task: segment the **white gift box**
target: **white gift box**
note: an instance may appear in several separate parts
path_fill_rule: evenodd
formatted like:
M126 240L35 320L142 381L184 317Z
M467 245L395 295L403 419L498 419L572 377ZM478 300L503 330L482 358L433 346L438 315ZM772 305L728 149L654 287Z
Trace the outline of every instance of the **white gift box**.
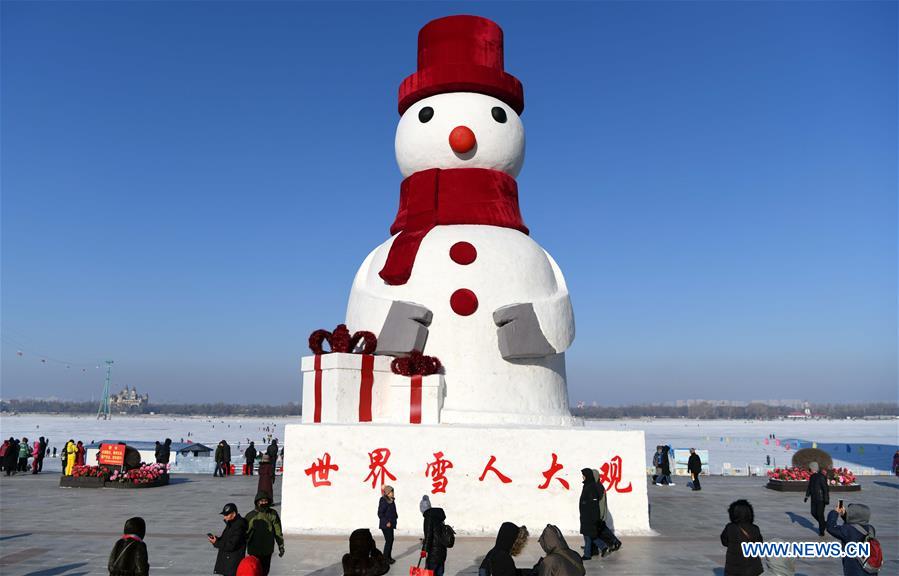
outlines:
M438 424L445 395L445 382L442 374L434 374L426 376L406 376L391 374L388 411L391 423L424 424Z
M376 421L376 415L385 403L389 387L391 357L334 352L326 354L303 357L301 363L303 376L302 418L304 423L343 423Z
M439 374L419 377L403 376L392 373L390 366L394 357L344 353L330 353L303 357L301 363L303 376L302 423L348 423L365 422L407 424L436 424L440 422L440 413L445 395L445 385L443 375Z

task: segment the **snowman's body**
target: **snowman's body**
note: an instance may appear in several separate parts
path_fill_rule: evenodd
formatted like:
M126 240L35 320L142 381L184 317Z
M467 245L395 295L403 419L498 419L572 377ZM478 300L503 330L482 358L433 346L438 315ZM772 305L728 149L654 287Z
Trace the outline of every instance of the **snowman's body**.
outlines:
M393 301L410 302L424 306L433 312L424 353L440 358L445 368L446 396L440 421L450 423L510 423L560 425L571 424L565 376L564 352L523 360L510 361L503 358L498 347L498 329L493 319L493 311L510 304L532 303L544 333L554 349L564 351L574 337L574 326L568 292L562 275L552 258L530 237L516 230L482 225L437 226L426 236L419 249L412 275L406 284L395 286L386 285L378 274L386 260L393 238L372 251L359 270L353 284L347 314L347 324L351 330L382 326ZM471 290L477 298L477 309L467 317L459 314L449 305L452 294L460 288ZM475 248L478 257L469 264L457 264L450 256L450 247L459 242L467 242Z
M568 425L573 422L568 406L564 354L574 337L574 321L566 284L556 262L528 235L516 229L497 226L495 225L436 225L423 237L407 282L391 286L379 276L396 235L370 253L356 275L349 300L346 323L351 330L381 331L393 302L409 302L432 313L424 353L439 358L445 369L446 395L440 421L450 423L502 423ZM422 99L403 113L396 134L396 158L405 177L427 169L477 168L500 171L515 178L524 159L524 131L519 117L510 107L494 97L475 93L446 93ZM513 327L498 325L494 312L513 305L532 305L532 322L520 321L514 335L526 349L530 342L534 351L518 356L501 351L499 331ZM463 288L476 297L476 309L461 311L450 304L454 293ZM467 257L461 263L451 256L452 247L465 242ZM461 130L470 133L470 141L459 145L451 135Z

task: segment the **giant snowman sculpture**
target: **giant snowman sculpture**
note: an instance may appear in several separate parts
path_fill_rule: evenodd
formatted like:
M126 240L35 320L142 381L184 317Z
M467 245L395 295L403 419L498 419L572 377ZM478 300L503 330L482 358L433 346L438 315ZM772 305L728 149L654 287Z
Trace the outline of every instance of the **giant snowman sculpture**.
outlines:
M399 533L420 531L418 501L424 493L446 510L449 524L462 533L493 533L505 519L536 527L551 523L577 533L581 468L599 469L607 491L611 522L620 533L648 531L643 432L612 432L585 428L569 413L564 354L574 339L574 318L565 279L553 258L531 238L519 210L517 179L525 157L522 84L504 70L502 29L492 21L474 16L451 16L431 21L419 31L418 70L400 84L395 153L402 175L398 213L390 229L392 236L368 255L357 272L350 295L345 324L331 332L317 331L309 338L314 355L303 358L303 424L287 426L283 518L287 532L346 533L359 526L377 526L377 503L382 485L393 484L398 496Z

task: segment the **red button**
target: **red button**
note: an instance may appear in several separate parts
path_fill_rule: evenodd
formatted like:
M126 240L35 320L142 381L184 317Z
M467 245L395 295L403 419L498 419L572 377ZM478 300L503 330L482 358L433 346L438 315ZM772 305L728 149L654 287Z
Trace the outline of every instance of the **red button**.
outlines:
M450 304L453 311L460 316L468 316L474 313L478 307L478 301L474 292L468 289L458 289L451 295Z
M477 252L474 246L467 242L457 242L450 248L450 258L456 263L462 265L468 265L475 261L477 256Z

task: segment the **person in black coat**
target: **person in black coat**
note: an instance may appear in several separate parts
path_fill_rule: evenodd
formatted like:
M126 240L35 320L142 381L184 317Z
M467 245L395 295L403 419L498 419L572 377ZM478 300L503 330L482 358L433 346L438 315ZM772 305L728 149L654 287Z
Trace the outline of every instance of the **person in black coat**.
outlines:
M727 547L724 576L757 576L763 573L762 563L760 557L747 557L743 555L741 544L745 542L764 542L759 529L754 523L754 510L748 501L742 499L734 502L729 506L728 511L730 521L725 527L720 536L722 545Z
M145 521L139 517L134 517L127 520L124 526L123 535L115 544L110 554L108 562L108 570L109 576L148 576L149 570L147 548L144 542L146 527Z
M580 531L584 538L584 551L583 560L588 560L592 558L592 550L594 545L603 553L608 546L599 536L600 508L599 503L601 496L595 478L591 469L585 468L581 470L583 478L583 486L579 501Z
M448 550L454 543L454 535L452 535L452 529L445 524L446 515L442 508L430 508L424 514L426 518L427 530L422 545L422 551L425 555L426 561L425 569L434 570L434 576L443 576Z
M824 515L825 508L829 503L829 490L826 477L820 469L817 462L810 462L809 467L812 474L809 480L804 500L806 503L811 497L811 514L817 520L819 536L824 536L826 528L826 519Z
M7 476L16 474L18 464L19 442L14 437L10 437L8 442L7 451L4 458L4 466Z
M504 522L499 529L494 546L486 555L480 566L479 573L485 576L522 576L526 573L530 573L530 569L517 569L513 557L518 555L525 548L529 535L527 528L523 526L519 527L511 522Z
M257 455L257 451L255 448L254 442L250 440L250 444L244 453L248 475L253 475L254 472L255 462Z
M381 576L389 571L390 566L386 559L377 547L369 529L356 529L349 537L349 553L342 556L342 565L344 576Z
M220 574L226 576L236 576L238 567L246 552L246 538L248 527L246 520L239 515L236 505L232 503L227 503L221 512L226 526L220 537L208 536L209 541L218 551L214 568L214 574Z
M389 564L393 564L395 561L392 557L392 549L394 538L394 531L396 528L398 516L395 501L395 495L393 487L389 485L382 486L382 495L380 499L378 508L379 526L384 536L385 540L383 555Z
M269 457L272 464L273 468L276 468L279 452L278 441L276 437L267 448L266 453Z
M170 461L171 446L172 442L170 438L166 438L163 444L160 444L157 449L156 456L156 462L162 464L168 464Z
M692 490L696 491L701 490L700 480L699 478L702 471L702 466L700 457L696 453L694 448L690 448L690 457L688 458L687 467L692 479Z
M672 482L671 476L670 459L670 446L666 445L662 447L661 464L661 473L664 479L662 483L672 486L676 485Z
M231 476L231 449L230 445L227 441L223 440L223 461L222 465L223 469L223 476Z

